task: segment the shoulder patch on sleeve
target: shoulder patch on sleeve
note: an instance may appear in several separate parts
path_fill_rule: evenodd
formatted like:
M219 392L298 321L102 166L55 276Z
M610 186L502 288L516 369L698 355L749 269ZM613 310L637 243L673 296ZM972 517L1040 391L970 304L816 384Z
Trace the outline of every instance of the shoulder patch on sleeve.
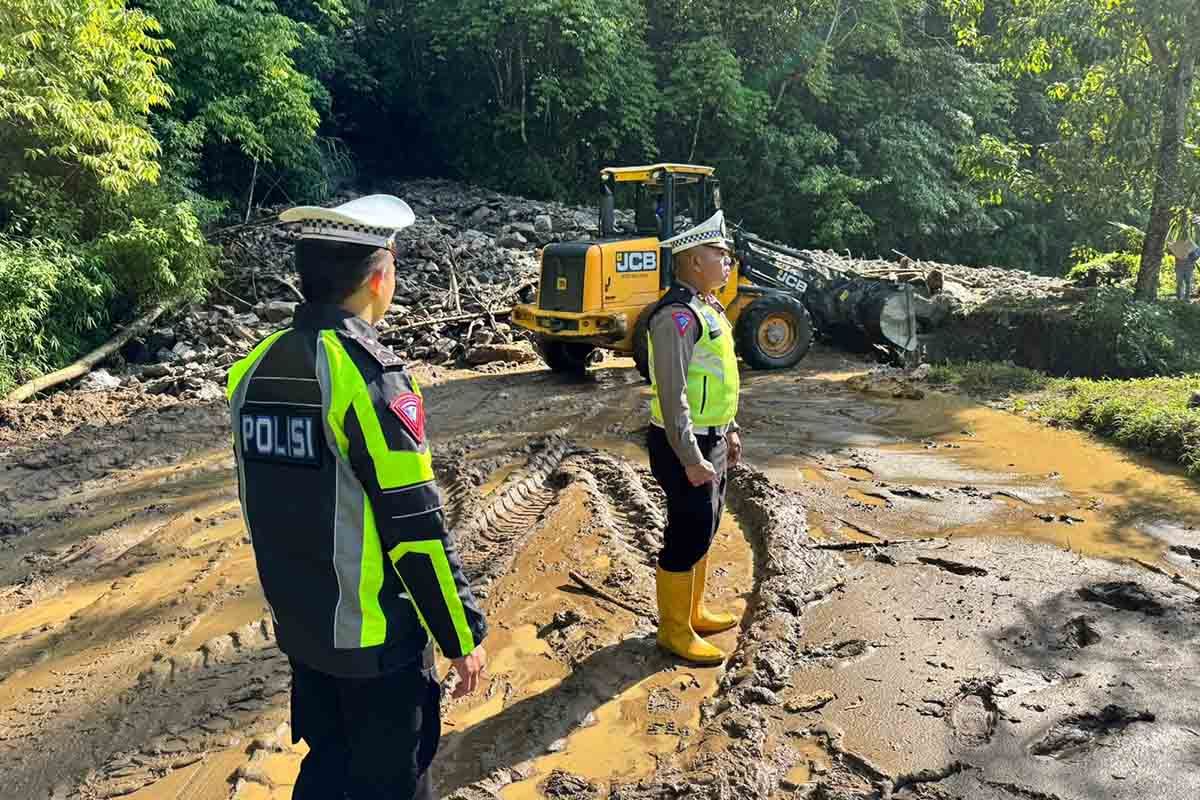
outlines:
M405 362L389 348L375 339L350 333L339 331L339 335L358 345L360 349L368 355L383 369L389 369L405 366Z
M688 331L693 322L693 314L689 311L680 310L672 312L672 318L680 336L685 335Z
M399 419L418 444L424 441L425 415L422 398L414 392L404 392L392 398L388 405L389 410Z

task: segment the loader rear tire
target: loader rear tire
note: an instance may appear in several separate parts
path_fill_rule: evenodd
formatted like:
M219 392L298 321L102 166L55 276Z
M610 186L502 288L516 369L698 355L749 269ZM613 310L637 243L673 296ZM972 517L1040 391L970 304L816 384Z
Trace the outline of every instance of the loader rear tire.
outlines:
M753 301L740 316L735 333L735 339L739 353L749 366L756 369L783 369L795 366L807 353L813 340L813 324L808 311L798 299L784 294L772 294Z
M581 374L585 372L590 361L594 349L592 345L546 338L539 338L538 347L543 359L553 372Z

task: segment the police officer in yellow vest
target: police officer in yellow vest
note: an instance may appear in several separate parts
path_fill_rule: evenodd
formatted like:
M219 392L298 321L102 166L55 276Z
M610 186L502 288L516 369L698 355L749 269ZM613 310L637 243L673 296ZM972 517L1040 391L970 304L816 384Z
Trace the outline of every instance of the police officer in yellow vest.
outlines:
M242 507L264 593L272 612L278 644L290 660L293 676L291 704L293 739L309 745L293 790L293 800L433 800L429 770L440 736L440 684L433 669L432 638L460 675L456 696L474 690L483 669L486 623L461 570L434 478L422 393L398 357L378 340L375 327L389 307L395 287L393 234L415 220L403 200L376 194L334 208L300 207L283 213L280 220L301 226L296 258L306 302L297 309L292 326L266 338L229 371L228 389Z
M722 212L661 244L672 249L675 282L652 311L648 327L652 397L648 447L652 472L666 494L668 519L656 573L659 618L658 644L690 662L715 665L724 661L725 653L701 637L732 628L738 622L733 615L710 610L704 603L709 548L720 523L726 486L726 470L740 460L741 447L736 420L739 376L731 326L713 293L727 282L732 262Z

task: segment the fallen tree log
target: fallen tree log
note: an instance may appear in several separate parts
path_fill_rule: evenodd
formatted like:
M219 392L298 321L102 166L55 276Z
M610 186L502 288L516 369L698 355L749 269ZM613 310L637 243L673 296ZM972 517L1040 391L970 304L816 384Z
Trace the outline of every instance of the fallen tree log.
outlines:
M17 388L4 398L4 403L19 403L40 392L66 382L83 376L118 350L133 337L147 328L162 315L169 305L164 303L154 307L100 347L90 352L66 367L30 381Z
M380 337L385 344L390 343L390 339L396 334L412 330L444 324L469 321L477 319L507 317L512 309L494 309L478 312L433 318L387 329L381 332Z

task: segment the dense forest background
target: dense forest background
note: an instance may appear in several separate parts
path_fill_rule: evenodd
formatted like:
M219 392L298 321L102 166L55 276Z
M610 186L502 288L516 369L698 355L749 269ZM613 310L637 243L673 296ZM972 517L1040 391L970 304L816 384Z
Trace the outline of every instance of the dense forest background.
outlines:
M800 246L1014 267L1055 275L1096 268L1145 302L1159 297L1161 274L1172 275L1163 244L1190 231L1189 214L1200 206L1200 157L1195 128L1200 109L1194 69L1200 56L1200 4L1193 0L823 0L714 2L621 0L0 0L0 387L65 360L142 306L203 296L217 269L204 230L245 216L251 204L318 202L337 191L412 176L444 176L534 197L592 202L599 167L663 159L716 165L729 214L758 233Z

